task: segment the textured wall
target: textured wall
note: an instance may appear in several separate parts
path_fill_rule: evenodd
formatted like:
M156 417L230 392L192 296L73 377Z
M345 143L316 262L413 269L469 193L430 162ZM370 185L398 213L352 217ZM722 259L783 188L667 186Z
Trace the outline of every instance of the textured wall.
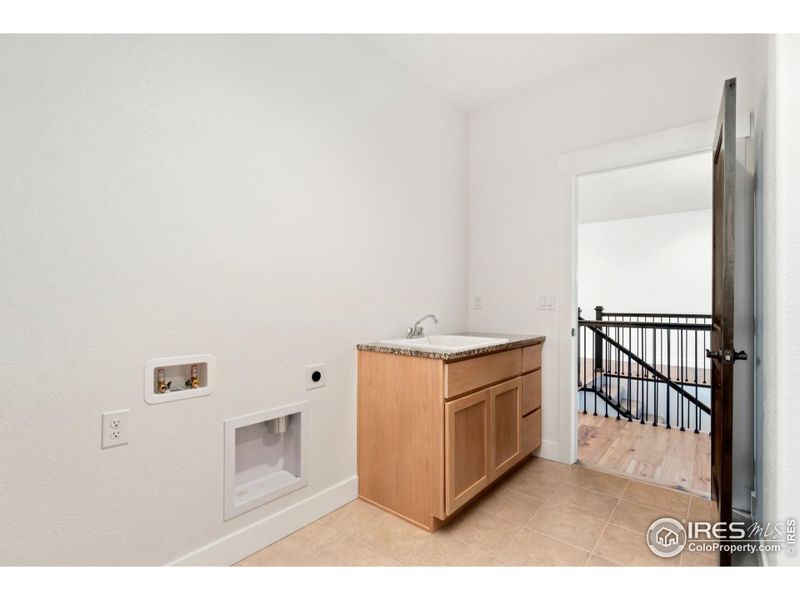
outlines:
M355 475L355 343L399 334L422 313L437 312L443 331L466 327L465 118L359 40L345 36L1 36L0 41L0 274L0 507L0 564L164 564ZM309 487L227 522L222 522L223 419L306 399L310 400ZM143 403L142 372L148 358L212 352L218 361L214 396L153 406ZM100 451L100 412L130 407L130 445ZM309 393L304 392L304 364L327 362L328 387Z

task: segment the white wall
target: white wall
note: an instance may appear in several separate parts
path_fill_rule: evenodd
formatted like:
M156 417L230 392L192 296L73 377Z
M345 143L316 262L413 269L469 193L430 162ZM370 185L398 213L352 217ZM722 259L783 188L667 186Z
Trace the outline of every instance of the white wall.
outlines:
M543 358L543 455L568 461L573 397L558 388L561 378L566 382L573 362L570 347L570 329L574 320L570 297L573 281L571 182L557 174L557 157L563 153L715 118L725 78L739 77L738 109L747 110L753 107L753 36L720 36L712 38L681 38L676 44L668 41L600 68L547 85L496 103L469 116L469 295L482 297L483 309L476 310L470 302L470 328L474 330L527 331L548 335ZM556 311L536 311L538 295L556 295Z
M764 522L776 522L800 515L800 481L797 477L797 457L800 453L800 439L797 434L800 423L800 406L797 402L795 366L800 357L796 342L800 329L800 286L797 270L800 259L800 242L796 233L800 222L800 174L796 168L800 159L800 83L797 78L800 61L800 35L776 35L759 44L757 57L763 74L755 84L758 100L755 116L757 170L756 175L756 206L762 229L757 245L757 310L763 324L757 339L757 414L756 449L758 459L756 516ZM781 553L764 555L768 564L798 564L798 558Z
M578 304L582 309L584 318L594 319L594 307L599 305L612 312L658 312L711 314L712 225L711 209L582 224L578 228Z
M0 292L0 564L164 564L344 482L351 485L355 472L355 343L399 334L423 312L437 312L442 332L466 327L465 121L462 114L435 97L359 40L344 36L83 37L1 36L0 41L0 202L0 270L3 282ZM305 399L310 400L309 487L225 523L222 519L223 419ZM148 406L142 400L142 366L150 358L206 352L217 356L216 392L208 398ZM130 445L100 451L100 412L119 408L131 409ZM327 362L328 387L304 393L304 364ZM251 548L260 542L257 526L247 532ZM234 537L226 541L229 556L238 552Z
M797 375L795 366L800 360L800 350L796 341L800 338L800 240L798 233L800 226L800 102L800 35L780 35L776 42L776 197L776 245L775 268L777 275L775 292L777 331L777 354L779 358L776 397L768 400L774 407L778 430L775 481L776 510L774 519L796 518L800 513L800 480L797 476L797 458L800 454L800 406L797 401ZM778 557L778 564L800 564L800 557L796 554L791 558L783 554Z

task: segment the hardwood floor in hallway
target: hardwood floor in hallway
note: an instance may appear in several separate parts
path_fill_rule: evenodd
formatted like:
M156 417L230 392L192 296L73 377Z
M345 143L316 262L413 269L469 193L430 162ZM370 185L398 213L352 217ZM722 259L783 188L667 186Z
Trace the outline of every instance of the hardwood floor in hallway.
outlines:
M686 491L706 497L710 497L710 436L706 433L696 433L636 422L578 412L578 461L586 466Z

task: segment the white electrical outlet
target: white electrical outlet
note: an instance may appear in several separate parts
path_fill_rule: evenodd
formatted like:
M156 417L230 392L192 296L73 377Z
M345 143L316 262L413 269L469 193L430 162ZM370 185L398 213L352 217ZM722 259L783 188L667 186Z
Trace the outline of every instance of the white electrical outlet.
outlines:
M128 436L129 430L128 425L129 413L129 409L119 410L120 411L106 412L102 413L102 429L101 448L107 448L128 444Z
M323 362L319 364L311 365L306 366L305 370L306 372L306 391L326 386L326 366Z
M473 302L473 308L476 310L480 310L483 308L483 304L481 296L475 296Z

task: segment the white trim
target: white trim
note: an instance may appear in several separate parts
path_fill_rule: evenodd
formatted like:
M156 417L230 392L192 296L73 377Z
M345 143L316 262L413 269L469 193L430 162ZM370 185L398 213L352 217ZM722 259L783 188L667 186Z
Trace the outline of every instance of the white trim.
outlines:
M561 461L562 459L559 454L560 447L558 441L544 440L535 455L541 458L556 461Z
M713 119L698 123L603 145L560 155L557 161L557 171L559 175L578 175L608 170L702 152L710 150L717 119ZM752 116L750 112L739 112L737 116L736 128L737 138L750 137L752 128Z
M559 278L560 296L567 299L568 312L560 316L559 401L558 450L555 454L561 462L574 463L577 459L577 395L574 390L577 377L575 338L570 334L573 327L577 333L577 178L582 175L689 155L710 150L716 125L716 119L693 124L560 155L557 161L557 170L559 177L559 195L557 199L561 206L562 230L569 232L566 243L563 247L565 255L560 260L562 273ZM752 130L752 112L739 112L736 125L737 138L750 137Z
M353 476L310 497L296 504L226 536L177 559L170 564L174 566L225 566L232 565L265 547L315 521L357 498L358 478Z

